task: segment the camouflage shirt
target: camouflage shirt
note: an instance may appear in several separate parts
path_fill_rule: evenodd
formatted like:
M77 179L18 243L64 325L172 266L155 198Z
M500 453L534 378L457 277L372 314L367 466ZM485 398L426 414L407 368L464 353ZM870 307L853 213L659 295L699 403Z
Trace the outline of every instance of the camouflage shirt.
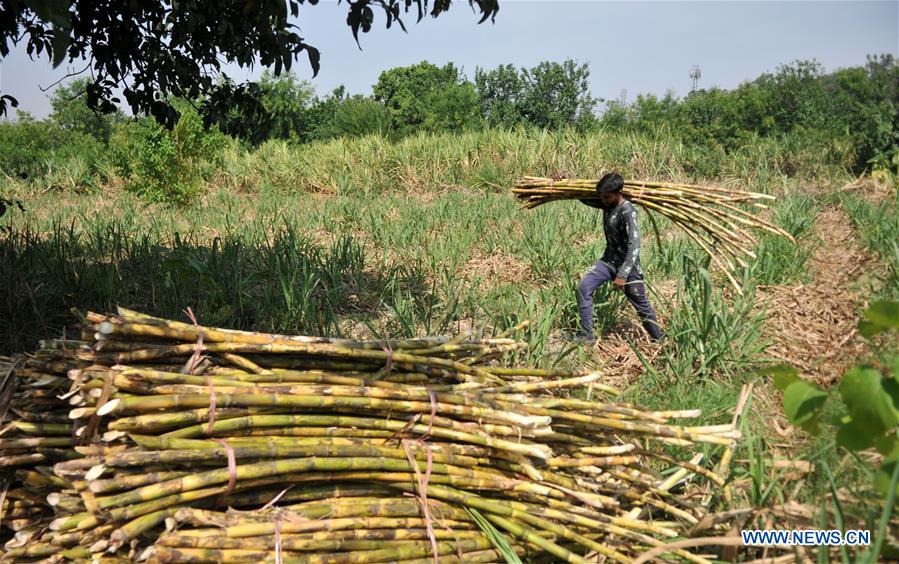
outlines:
M639 255L640 247L640 238L637 222L636 209L630 201L625 200L610 211L603 209L603 226L606 243L606 248L601 258L602 261L614 267L617 271L616 276L626 280L632 274L642 274ZM599 205L589 201L581 200L586 204L602 209Z

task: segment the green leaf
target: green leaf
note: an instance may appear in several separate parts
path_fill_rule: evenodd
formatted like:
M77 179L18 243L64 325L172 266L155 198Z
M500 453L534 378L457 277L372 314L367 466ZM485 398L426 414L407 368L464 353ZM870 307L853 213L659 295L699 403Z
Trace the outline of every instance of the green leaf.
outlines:
M894 439L894 447L891 453L885 457L875 475L875 485L882 495L886 495L889 490L889 486L892 476L897 464L899 464L899 441ZM899 493L899 487L897 487L897 493Z
M879 301L874 303L867 309L863 313L864 318L874 323L890 329L895 329L899 328L899 302L885 301Z
M864 319L859 322L859 332L866 338L870 338L875 335L888 330L899 328L899 302L883 301L879 301L874 303L867 309L863 313Z
M889 454L895 446L896 439L893 437L888 435L884 435L874 439L874 446L879 453L885 456Z
M839 387L840 393L848 409L854 425L863 432L872 435L872 439L877 436L896 426L899 421L899 415L894 408L892 400L882 384L883 379L879 371L869 367L855 366L845 373Z
M757 372L761 375L768 375L772 376L775 385L779 390L783 391L791 384L797 381L800 381L799 372L795 367L788 365L774 365L763 368Z
M869 339L874 336L887 330L887 328L882 325L866 320L860 320L858 326L859 333L865 338Z
M836 440L839 445L851 451L855 451L867 449L874 445L873 436L865 432L852 422L850 422L841 426L837 433Z
M808 432L814 432L821 409L829 395L816 387L801 380L789 384L784 391L783 408L791 424L803 426Z
M66 27L55 25L52 32L52 50L53 60L52 62L54 69L60 65L67 55L70 39L70 30Z
M893 408L899 408L899 379L894 375L890 378L884 378L881 383L885 393L888 395L892 402Z
M499 552L503 557L507 564L522 564L520 559L508 541L508 539L474 508L466 507L466 510L491 543Z

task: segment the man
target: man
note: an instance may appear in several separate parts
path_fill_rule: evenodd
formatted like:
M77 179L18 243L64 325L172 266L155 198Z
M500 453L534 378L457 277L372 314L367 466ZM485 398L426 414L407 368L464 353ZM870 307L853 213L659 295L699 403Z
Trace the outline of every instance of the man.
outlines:
M664 338L654 310L646 296L639 256L640 242L635 206L623 197L622 192L624 181L618 173L608 173L596 185L599 202L584 200L580 202L603 210L603 228L607 246L603 255L584 276L578 285L577 292L581 329L574 337L575 341L592 343L595 339L593 332L593 293L601 285L612 280L616 287L622 289L640 317L643 325L652 341L658 341Z

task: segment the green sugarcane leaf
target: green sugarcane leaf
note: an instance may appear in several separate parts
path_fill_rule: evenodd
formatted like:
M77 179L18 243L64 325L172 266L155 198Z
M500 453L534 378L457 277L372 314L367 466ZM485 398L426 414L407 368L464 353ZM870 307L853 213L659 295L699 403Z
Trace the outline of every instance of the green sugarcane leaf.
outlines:
M883 378L878 370L869 367L855 366L844 374L839 390L852 418L853 425L873 438L883 434L888 430L899 424L899 417L889 393L884 388L882 384Z
M474 508L466 507L466 511L470 514L472 518L488 539L500 553L508 564L522 564L517 554L512 548L506 537Z

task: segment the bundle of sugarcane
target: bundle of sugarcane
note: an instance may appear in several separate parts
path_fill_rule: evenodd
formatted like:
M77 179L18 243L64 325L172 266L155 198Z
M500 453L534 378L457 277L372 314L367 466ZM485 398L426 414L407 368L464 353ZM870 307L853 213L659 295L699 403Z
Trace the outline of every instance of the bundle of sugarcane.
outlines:
M726 463L716 470L700 454L687 461L665 453L664 445L718 444L728 452L738 434L733 425L689 426L675 421L699 416L699 411L649 412L624 403L553 396L552 391L589 386L593 394L612 395L595 372L541 370L503 366L497 359L523 345L505 336L490 339L438 338L379 341L350 341L241 332L163 320L121 309L115 317L88 313L82 341L49 341L17 371L19 384L12 403L38 388L70 383L52 410L68 409L69 450L51 469L19 466L12 488L22 489L29 478L42 496L32 500L44 504L7 544L7 556L20 559L113 557L159 561L245 561L250 559L343 562L421 561L439 557L446 561L495 561L542 554L576 563L595 553L621 562L684 533L700 519L705 508L684 496L685 482L723 485ZM46 430L14 428L35 438L54 436ZM677 550L673 554L699 563L704 558ZM19 423L29 411L19 408L11 425Z
M756 244L754 229L785 237L792 241L793 237L783 229L751 213L745 207L767 209L765 202L772 201L774 197L766 194L726 189L718 187L683 184L626 180L622 192L625 198L647 210L658 240L660 239L652 214L657 213L667 218L685 232L710 258L722 271L738 292L742 292L736 273L738 267L748 267L747 258L757 258L753 250ZM513 188L513 192L527 210L552 201L577 199L599 202L596 190L597 181L586 179L553 179L527 176Z

